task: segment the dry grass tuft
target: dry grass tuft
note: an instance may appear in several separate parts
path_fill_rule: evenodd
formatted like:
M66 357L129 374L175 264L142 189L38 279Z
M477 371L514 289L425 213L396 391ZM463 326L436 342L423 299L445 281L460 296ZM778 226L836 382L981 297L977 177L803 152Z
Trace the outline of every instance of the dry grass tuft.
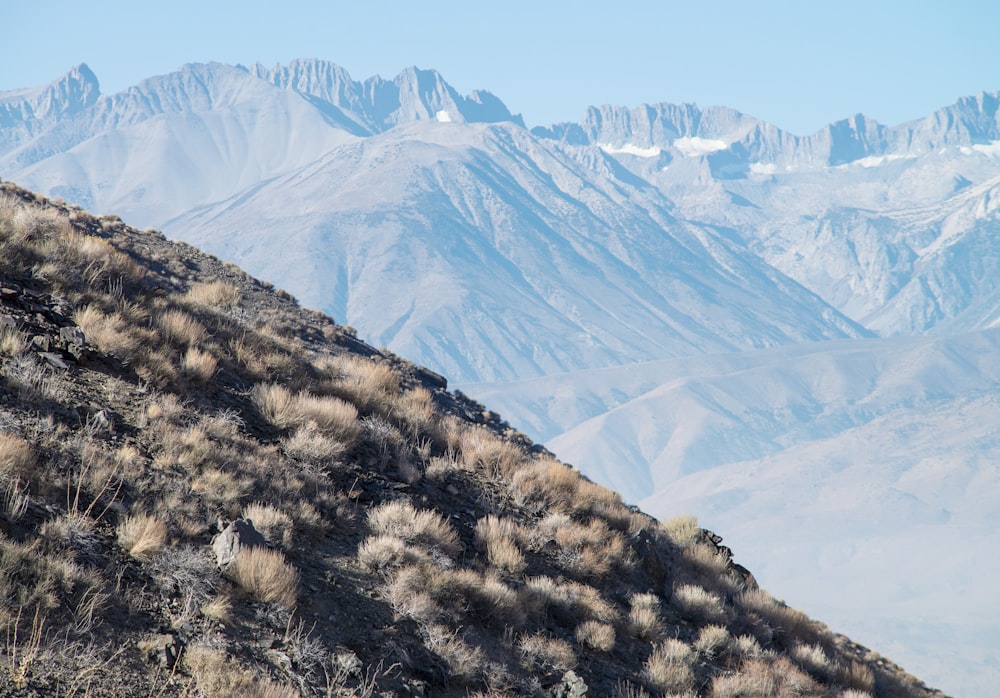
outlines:
M679 586L674 589L670 602L683 617L698 623L725 623L728 618L726 607L722 598L700 586L685 584Z
M186 352L183 361L183 367L186 374L196 381L202 383L206 383L211 379L215 372L219 361L210 352L201 350L194 346L190 346Z
M352 405L336 397L328 396L316 396L305 393L293 393L284 386L277 384L259 384L253 389L252 398L263 416L274 425L282 429L309 426L326 436L338 440L348 448L356 442L361 432L357 409Z
M490 564L501 571L513 575L519 575L524 571L526 564L524 556L516 542L521 534L519 526L511 519L488 515L478 521L475 532L477 543L481 549L485 550Z
M693 669L694 653L691 647L679 639L669 639L657 645L645 663L644 672L644 677L648 685L655 690L665 694L683 694L694 690L694 676Z
M14 357L19 356L27 350L28 346L28 340L23 333L14 327L7 326L0 329L0 354L7 356Z
M136 358L139 354L139 339L133 332L129 323L119 314L106 314L94 305L88 305L76 312L73 316L73 321L84 333L87 342L97 347L100 351L124 361Z
M601 652L609 652L613 649L616 637L614 627L609 624L591 620L582 623L578 625L575 633L577 641L585 647Z
M163 312L158 319L158 323L165 337L177 346L184 347L198 345L206 335L206 328L196 318L181 310L173 309Z
M549 671L565 672L575 667L577 663L577 658L570 644L563 640L539 633L521 637L518 644L524 663L528 668Z
M293 521L289 515L273 506L260 502L254 502L243 508L242 518L252 521L254 528L259 531L270 545L287 548L291 547L293 530Z
M166 524L154 517L145 515L128 516L117 526L117 539L120 546L132 557L141 561L147 561L160 554L166 545L167 529Z
M9 433L0 432L0 477L11 480L21 477L27 477L34 466L36 461L34 452L29 443L20 437Z
M399 537L392 535L380 535L367 538L359 545L357 556L360 565L369 571L388 577L396 571L404 567L421 563L430 563L432 559L429 554L422 550L409 545Z
M486 657L485 653L479 648L469 644L459 635L457 631L443 625L431 624L424 629L425 646L444 661L452 678L465 682L471 682L478 679L482 674L485 667Z
M701 658L708 660L714 659L725 651L729 645L732 639L726 627L714 624L710 624L702 627L699 631L698 636L693 644L695 650Z
M239 304L242 294L238 288L230 284L220 281L198 283L193 285L184 296L184 300L198 307L229 311Z
M277 683L267 678L258 678L250 671L242 667L222 650L211 647L206 644L189 645L182 656L183 665L194 678L199 692L207 698L232 698L236 696L243 698L299 698L300 692L290 685Z
M455 556L461 551L462 547L457 535L445 519L437 512L426 510L417 510L406 501L392 501L381 505L371 510L368 515L368 523L373 532L397 537L409 544L422 546L428 549L436 549L450 556Z
M242 549L227 571L227 575L245 592L253 598L289 609L295 605L299 578L297 570L287 563L280 552L264 548Z
M664 628L659 599L655 594L647 593L640 593L630 596L629 627L632 636L642 640L649 641L659 638L663 632Z
M664 531L671 542L680 547L686 547L696 542L699 538L701 534L701 529L698 524L696 517L689 515L681 515L660 523L660 527Z

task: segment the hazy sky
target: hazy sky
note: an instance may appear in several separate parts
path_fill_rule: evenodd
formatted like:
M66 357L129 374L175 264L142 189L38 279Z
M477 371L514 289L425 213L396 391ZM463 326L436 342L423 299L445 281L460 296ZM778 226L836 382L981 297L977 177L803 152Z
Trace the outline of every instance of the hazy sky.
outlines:
M730 106L799 134L812 133L828 123L860 112L891 125L922 116L963 96L1000 89L1000 3L993 0L840 0L821 3L808 0L601 1L547 2L543 0L482 3L473 1L287 0L160 0L148 3L101 0L0 0L0 90L43 85L84 61L96 72L106 93L118 91L146 77L170 72L186 62L275 63L302 57L326 58L341 65L360 81L377 73L389 79L409 65L437 69L462 94L482 87L493 92L531 125L580 119L588 105L609 103L630 106L661 101Z

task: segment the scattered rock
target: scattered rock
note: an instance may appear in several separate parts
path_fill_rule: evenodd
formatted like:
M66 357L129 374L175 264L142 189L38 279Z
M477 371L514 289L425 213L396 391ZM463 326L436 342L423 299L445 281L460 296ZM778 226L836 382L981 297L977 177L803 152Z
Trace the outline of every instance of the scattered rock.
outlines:
M229 524L213 539L212 548L216 556L216 565L224 571L235 559L242 548L266 547L266 543L262 534L254 528L252 521L248 519L238 519Z

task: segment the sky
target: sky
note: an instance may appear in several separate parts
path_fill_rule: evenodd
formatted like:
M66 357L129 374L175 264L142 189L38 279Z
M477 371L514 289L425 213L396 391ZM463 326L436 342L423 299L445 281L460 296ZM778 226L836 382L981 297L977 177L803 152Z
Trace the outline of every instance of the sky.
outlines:
M1000 4L992 0L841 0L835 3L776 0L637 1L565 2L506 0L502 3L443 0L405 1L270 0L175 0L150 3L97 0L0 0L0 91L44 85L86 62L100 79L103 93L112 93L190 62L282 64L296 58L323 58L341 65L358 81L376 74L389 79L408 66L437 70L461 93L487 88L531 126L580 120L589 105L611 104L634 107L644 103L671 102L729 106L802 136L860 112L889 126L924 116L965 96L1000 91Z

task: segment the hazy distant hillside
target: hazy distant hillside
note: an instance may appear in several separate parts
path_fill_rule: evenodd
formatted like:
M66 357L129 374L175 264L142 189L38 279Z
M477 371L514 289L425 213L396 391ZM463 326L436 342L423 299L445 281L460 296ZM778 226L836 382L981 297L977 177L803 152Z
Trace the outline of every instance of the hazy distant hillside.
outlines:
M824 517L829 557L892 588L867 631L875 643L899 642L899 654L929 667L935 681L966 695L1000 679L983 657L1000 650L995 637L983 637L973 603L955 611L931 586L912 585L901 561L889 572L871 564L869 540L892 541L893 551L912 550L919 539L897 535L918 512L949 511L931 523L926 550L944 548L961 569L982 549L963 521L995 529L988 513L960 514L960 491L991 491L999 449L991 430L996 389L994 369L968 354L1000 324L999 271L1000 100L983 92L910 123L889 126L858 114L801 137L727 107L659 104L591 107L580 121L527 130L520 118L486 90L460 96L435 70L407 69L394 78L357 80L328 61L301 60L282 66L189 65L114 95L101 95L95 76L83 65L48 86L0 94L0 176L156 228L244 266L357 329L359 335L447 374L479 395L504 395L504 412L535 438L554 438L588 473L653 506L669 492L695 511L762 521L761 536L794 529L817 533L794 507L778 507L770 496L809 503L827 490L806 473L850 473L838 495L873 505L850 513L870 527L861 530ZM810 545L788 545L777 578L817 599L854 588L814 558ZM964 575L964 599L979 599L990 590L991 573ZM912 483L919 469L944 494L927 497ZM715 491L730 479L743 483L738 494ZM880 492L890 504L880 515L869 493ZM519 393L502 383L537 377Z
M716 536L685 516L658 523L536 447L480 405L445 390L442 377L363 343L325 317L216 258L105 216L100 218L4 183L0 196L0 621L7 641L0 648L0 696L182 696L276 698L311 696L505 696L794 695L897 698L941 696L895 665L768 595Z

